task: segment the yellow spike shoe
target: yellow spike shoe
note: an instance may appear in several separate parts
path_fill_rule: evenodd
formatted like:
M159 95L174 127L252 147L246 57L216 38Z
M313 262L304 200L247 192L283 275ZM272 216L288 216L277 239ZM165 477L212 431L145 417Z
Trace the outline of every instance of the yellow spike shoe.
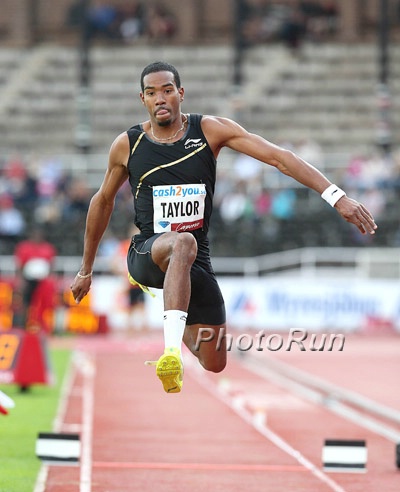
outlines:
M183 365L179 348L171 347L165 349L163 355L156 361L145 361L146 365L156 365L156 373L163 385L165 392L170 393L180 393L183 383Z

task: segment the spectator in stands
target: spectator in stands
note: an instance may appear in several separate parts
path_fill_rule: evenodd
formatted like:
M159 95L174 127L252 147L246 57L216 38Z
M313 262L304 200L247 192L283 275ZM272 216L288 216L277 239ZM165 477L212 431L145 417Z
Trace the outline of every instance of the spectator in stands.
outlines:
M144 27L145 10L143 3L135 0L128 0L119 7L105 1L101 4L94 5L89 9L88 14L87 23L89 31L89 35L93 38L104 38L115 41L122 41L129 43L136 40L144 34L145 25ZM77 28L81 27L84 14L82 2L78 0L69 7L66 14L66 25L71 28Z
M11 197L17 207L23 206L30 207L34 206L37 199L37 182L33 172L29 165L24 160L20 155L14 155L13 156L6 158L0 172L0 195L5 194Z
M233 189L223 197L220 206L220 214L224 222L229 225L233 224L252 213L252 204L247 193L246 192L245 183L242 181L237 183Z
M70 4L66 12L65 21L67 27L73 28L77 28L81 26L83 18L85 13L84 6L82 0L76 0Z
M27 164L26 169L26 174L24 179L21 183L21 187L19 191L14 195L14 199L17 206L21 209L23 208L31 210L36 206L39 198L38 192L37 181L36 177L31 168Z
M168 40L173 37L177 30L176 18L167 9L167 8L161 4L154 4L147 7L146 24L146 34L150 40L155 42Z
M343 184L348 188L353 189L357 189L361 184L362 180L361 178L363 170L364 165L366 165L367 159L365 155L358 153L359 154L352 155L350 159L344 172L343 179Z
M136 214L135 222L141 233L134 236L128 254L128 269L134 283L164 289L164 352L156 363L156 372L167 393L181 392L183 381L182 343L186 344L205 369L215 372L221 372L226 364L226 339L218 346L219 335L225 334L225 310L223 297L212 268L207 234L212 210L217 156L224 147L248 155L269 165L319 194L346 220L366 234L374 234L377 227L372 216L364 206L351 198L314 167L293 153L269 142L261 136L249 132L229 118L181 112L185 94L177 68L167 63L155 61L142 70L140 98L148 113L149 119L120 134L112 144L103 183L91 200L87 216L82 264L70 288L78 304L88 293L92 283L93 266L99 245L111 218L117 193L124 182L129 179L132 190ZM201 343L204 327L211 336L206 343ZM253 238L241 236L250 243Z
M282 30L280 36L283 41L293 55L297 56L299 54L301 46L306 34L306 26L304 16L299 8L293 8L290 12L288 19L283 23Z
M279 233L280 228L277 219L271 214L272 198L273 193L264 185L255 198L254 204L255 220L255 226L256 228L254 232L255 236L259 235L264 246L262 252L265 252L265 245L268 244L274 243Z
M242 48L246 48L263 41L264 28L263 21L265 13L265 5L263 0L240 0L239 2L238 13L240 21L240 28L239 39Z
M63 180L64 174L61 163L57 159L56 157L39 160L34 164L36 168L37 188L39 199L43 201L52 197L57 191L59 184Z
M121 37L120 27L121 21L121 15L119 10L113 5L107 3L105 0L102 4L93 6L89 11L89 21L90 37L101 37L113 40L120 39Z
M288 220L294 217L295 212L296 196L295 192L292 188L287 188L278 190L272 194L271 213L274 218L281 220Z
M55 193L45 201L40 201L33 210L31 215L35 222L42 225L51 226L59 226L62 222L62 211L64 206L65 200L64 194L59 192Z
M21 211L15 207L13 199L9 194L0 195L0 235L2 247L7 248L8 244L13 244L21 238L25 230L26 224L25 219ZM4 251L2 251L3 255Z
M300 9L305 17L307 33L308 37L313 41L320 41L335 34L337 30L339 14L337 3L335 0L320 0L320 2L310 1L304 1L300 2Z
M393 182L394 165L391 158L375 152L367 155L358 154L351 157L348 163L343 179L347 187L351 187L357 190L362 190L374 188L382 189L387 187L387 185Z
M400 191L400 147L393 152L393 171L392 185L394 189L398 192Z
M233 166L234 172L235 180L240 181L244 181L248 192L256 192L262 183L262 177L264 165L260 161L249 156L243 154L239 154L236 159Z
M120 26L120 31L122 39L127 43L133 42L142 36L145 28L144 24L145 16L145 10L142 3L138 2L133 2L133 3L125 5L122 11L122 18Z
M18 155L14 155L7 159L4 165L3 173L3 177L7 182L6 187L6 191L14 197L20 195L24 187L24 183L27 175L25 164L22 158Z
M269 214L271 209L272 199L271 194L267 188L264 185L256 196L254 204L255 212L257 218L261 219Z
M87 211L90 199L90 191L84 179L80 179L74 178L67 188L65 201L62 215L64 220L71 225L80 225L84 219Z

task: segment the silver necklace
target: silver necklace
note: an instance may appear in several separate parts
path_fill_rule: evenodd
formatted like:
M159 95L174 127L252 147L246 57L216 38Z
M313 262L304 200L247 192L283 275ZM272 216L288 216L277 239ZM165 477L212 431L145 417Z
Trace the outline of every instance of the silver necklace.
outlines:
M166 138L162 138L158 137L154 134L152 125L150 124L151 133L154 139L161 141L169 141L173 139L183 130L184 130L185 123L187 122L187 118L185 118L182 122L182 126L179 128L175 134L171 136Z

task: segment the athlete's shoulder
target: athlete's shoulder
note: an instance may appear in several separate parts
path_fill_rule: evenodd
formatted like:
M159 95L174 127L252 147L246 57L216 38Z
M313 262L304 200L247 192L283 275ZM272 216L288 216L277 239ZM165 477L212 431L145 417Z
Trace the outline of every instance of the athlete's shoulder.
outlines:
M127 145L129 146L129 140L128 131L124 131L118 135L117 136L114 140L111 145L111 150L117 148L123 147Z
M109 162L115 162L119 163L121 162L126 163L129 155L130 149L130 142L127 131L121 133L116 137L111 145L109 155Z
M206 126L212 126L220 124L231 121L229 119L217 116L205 114L195 113L189 113L188 116L191 123L200 123L203 129Z
M237 123L231 119L226 117L217 116L209 115L204 115L201 124L203 132L210 143L214 149L224 145L230 138L243 131L242 127Z
M203 128L207 128L209 127L213 129L217 129L219 128L221 129L233 126L237 125L236 124L233 120L226 117L224 117L213 115L202 115L202 124Z

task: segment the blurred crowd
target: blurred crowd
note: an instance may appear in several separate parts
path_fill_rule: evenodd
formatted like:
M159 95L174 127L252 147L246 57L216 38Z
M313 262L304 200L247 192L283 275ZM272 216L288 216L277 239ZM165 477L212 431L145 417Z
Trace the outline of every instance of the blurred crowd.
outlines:
M232 166L219 166L210 237L216 254L227 256L259 254L304 246L345 246L362 244L372 240L358 233L356 229L343 223L329 209L316 193L296 184L293 180L281 174L274 169L244 155L237 155ZM88 204L95 190L90 188L84 175L72 175L56 157L23 157L15 155L4 159L0 164L0 254L12 254L18 242L29 236L34 229L40 227L56 248L59 255L81 255L83 235ZM282 141L281 145L291 149L323 171L352 197L361 201L370 209L379 225L383 225L374 241L375 245L400 246L400 222L396 205L400 197L400 151L387 155L378 151L365 154L353 154L344 165L324 170L324 153L314 141L303 141L295 144ZM126 232L133 222L134 214L130 189L127 182L118 193L115 212L111 220L110 226L100 246L100 255L112 258L121 241L126 239Z
M296 53L304 40L316 42L323 41L333 37L338 30L339 12L336 0L322 0L318 1L308 0L300 0L296 3L290 5L280 2L268 0L242 0L241 4L242 32L242 41L245 48L256 44L273 41L281 41Z
M85 182L85 177L80 178L72 177L55 158L32 158L26 159L16 155L6 159L1 163L0 182L0 220L1 254L10 254L18 241L30 234L31 230L39 225L44 228L49 237L55 236L60 244L73 230L77 238L77 232L82 225L91 194ZM67 254L66 250L61 246L60 250Z
M400 246L400 220L397 210L397 205L400 198L400 151L389 154L376 150L362 155L355 154L336 168L325 169L324 154L315 141L303 141L296 144L282 143L284 147L289 148L327 174L331 180L346 190L349 196L364 203L374 216L380 228L376 237L364 236L354 227L342 221L320 198L316 193L295 183L292 179L282 175L274 169L246 156L239 155L234 164L234 169L220 170L216 190L213 228L213 241L217 254L225 256L233 255L248 256L307 246L356 246L366 244L381 246Z
M106 0L90 7L87 18L87 25L92 38L128 43L133 42L140 38L145 37L148 42L152 42L165 41L173 37L177 30L177 22L173 14L164 6L162 2L145 2L134 0L129 0L119 5L114 2L110 3ZM78 0L69 7L66 16L66 25L70 28L79 28L82 23L82 2Z
M244 48L257 44L272 41L280 41L284 43L291 49L295 51L300 47L303 40L322 41L333 37L338 30L339 14L336 0L300 0L296 3L289 4L271 0L240 0L241 37ZM90 7L87 20L91 37L130 43L144 37L147 42L157 42L172 39L177 32L179 27L176 17L163 3L158 1L148 2L137 0L131 0L120 4L114 1L103 0ZM66 14L66 25L71 28L76 28L82 25L82 3L78 0L71 5Z
M19 241L30 235L33 230L38 227L45 231L47 238L54 242L60 255L80 255L82 251L83 234L89 202L95 190L89 186L87 176L83 173L71 173L67 165L54 156L38 157L23 157L19 155L13 155L3 159L0 166L0 254L12 254L14 248ZM110 230L126 231L127 223L133 218L131 193L128 186L124 186L119 193L117 201L118 212L113 219Z

